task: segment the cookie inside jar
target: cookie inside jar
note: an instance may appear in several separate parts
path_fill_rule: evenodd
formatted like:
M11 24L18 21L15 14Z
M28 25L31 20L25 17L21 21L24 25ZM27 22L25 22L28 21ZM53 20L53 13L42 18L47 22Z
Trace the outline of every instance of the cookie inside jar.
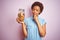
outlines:
M24 10L23 9L19 9L18 18L20 21L24 21L25 13L24 15Z

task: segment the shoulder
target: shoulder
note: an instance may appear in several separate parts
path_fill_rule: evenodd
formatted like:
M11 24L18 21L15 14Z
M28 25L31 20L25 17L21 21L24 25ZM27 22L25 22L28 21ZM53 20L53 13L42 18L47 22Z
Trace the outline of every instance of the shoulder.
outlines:
M25 18L24 21L27 25L29 21L30 22L32 18L33 17L27 17L29 18Z
M45 19L44 19L39 16L38 19L41 21L45 21Z
M30 19L31 21L32 17L27 17L29 18L25 18L25 20L29 21Z

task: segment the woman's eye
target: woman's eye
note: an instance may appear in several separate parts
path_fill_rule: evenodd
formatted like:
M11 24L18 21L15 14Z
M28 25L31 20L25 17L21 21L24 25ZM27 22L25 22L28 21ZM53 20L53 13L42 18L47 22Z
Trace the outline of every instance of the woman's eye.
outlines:
M36 11L38 11L37 9Z
M34 8L33 11L35 10Z
M36 11L38 11L37 9Z

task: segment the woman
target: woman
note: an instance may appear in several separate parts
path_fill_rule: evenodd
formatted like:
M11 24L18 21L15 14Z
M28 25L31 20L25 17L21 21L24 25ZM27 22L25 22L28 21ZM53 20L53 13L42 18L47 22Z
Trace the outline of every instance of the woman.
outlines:
M25 21L19 21L18 17L17 20L17 22L21 23L22 25L24 35L25 39L26 40L42 40L41 37L44 37L46 34L46 23L44 19L40 18L40 16L39 16L43 10L43 8L44 8L42 3L36 1L36 2L33 3L31 7L32 13L34 15L26 19L23 20Z

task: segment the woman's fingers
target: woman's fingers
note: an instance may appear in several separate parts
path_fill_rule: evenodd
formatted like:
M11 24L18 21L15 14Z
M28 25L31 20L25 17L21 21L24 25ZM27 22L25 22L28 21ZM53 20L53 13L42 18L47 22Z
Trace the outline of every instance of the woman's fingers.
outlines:
M16 18L16 21L19 23L24 23L24 21L20 21L19 18Z
M18 18L17 17L16 20L19 24L20 22Z

